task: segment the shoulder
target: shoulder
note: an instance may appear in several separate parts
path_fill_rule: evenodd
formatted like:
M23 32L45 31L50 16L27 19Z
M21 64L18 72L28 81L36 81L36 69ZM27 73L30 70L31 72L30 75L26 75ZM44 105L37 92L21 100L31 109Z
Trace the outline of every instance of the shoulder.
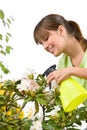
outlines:
M65 54L62 54L62 55L59 60L58 63L58 67L59 69L64 68L70 66L72 66L71 62L70 57Z

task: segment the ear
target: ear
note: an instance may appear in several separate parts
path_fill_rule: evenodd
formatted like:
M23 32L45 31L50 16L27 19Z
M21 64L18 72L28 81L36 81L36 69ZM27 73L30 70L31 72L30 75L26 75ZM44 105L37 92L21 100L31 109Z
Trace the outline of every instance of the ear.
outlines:
M59 33L62 37L64 35L66 31L65 32L65 27L63 25L59 25L58 30Z

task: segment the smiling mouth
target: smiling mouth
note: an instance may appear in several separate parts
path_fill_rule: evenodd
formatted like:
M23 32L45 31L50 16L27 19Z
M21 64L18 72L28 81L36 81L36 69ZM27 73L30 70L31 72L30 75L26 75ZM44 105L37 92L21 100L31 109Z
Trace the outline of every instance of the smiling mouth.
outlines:
M54 52L54 48L52 46L49 50L49 52L53 54Z

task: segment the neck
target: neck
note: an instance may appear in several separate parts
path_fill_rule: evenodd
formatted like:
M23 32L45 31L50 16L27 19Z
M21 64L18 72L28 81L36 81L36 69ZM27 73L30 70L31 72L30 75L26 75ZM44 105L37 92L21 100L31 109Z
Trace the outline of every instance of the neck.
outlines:
M70 58L72 62L73 66L79 66L83 58L84 54L84 52L80 44L77 40L75 40L75 39L71 41L68 45L67 51L66 52L68 53L66 53Z
M71 58L72 63L74 67L78 67L81 63L84 56L84 52L80 52L78 55L77 54L75 58Z

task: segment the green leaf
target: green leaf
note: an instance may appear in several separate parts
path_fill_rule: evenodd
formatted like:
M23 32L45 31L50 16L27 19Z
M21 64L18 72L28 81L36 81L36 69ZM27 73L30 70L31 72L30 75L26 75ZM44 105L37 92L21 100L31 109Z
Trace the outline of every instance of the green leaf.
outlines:
M0 52L2 55L6 55L6 52L2 50Z
M4 98L4 96L0 94L0 99L3 100Z
M39 113L39 105L37 101L35 99L35 115L38 111Z
M36 99L40 104L47 105L47 102L42 99L37 97Z
M6 34L11 37L12 35L9 33Z
M7 130L13 130L12 126L10 125L8 125L7 128Z
M3 49L3 46L1 44L0 47L1 48Z
M0 19L4 20L4 13L1 9L0 12Z
M11 124L15 124L18 123L18 119L14 119L16 120L11 120L10 122Z
M0 107L5 105L5 102L2 100L0 100Z
M8 17L7 20L10 25L11 23L11 21Z
M2 36L3 37L1 33L0 35L0 40L2 40Z
M8 74L10 71L6 68L2 62L0 62L0 66L2 71L6 74Z
M44 130L45 130L62 130L58 128L56 129L55 128L55 123L52 121L47 121L46 123L44 122L42 123Z
M38 101L40 104L47 105L48 101L46 100L45 99L45 95L42 93L38 94L36 96L37 103Z
M0 121L0 125L7 126L8 124L8 123Z
M5 50L7 54L10 54L10 52L13 48L10 46L6 46L6 49Z
M9 38L6 34L5 39L5 41L8 42L9 40Z

